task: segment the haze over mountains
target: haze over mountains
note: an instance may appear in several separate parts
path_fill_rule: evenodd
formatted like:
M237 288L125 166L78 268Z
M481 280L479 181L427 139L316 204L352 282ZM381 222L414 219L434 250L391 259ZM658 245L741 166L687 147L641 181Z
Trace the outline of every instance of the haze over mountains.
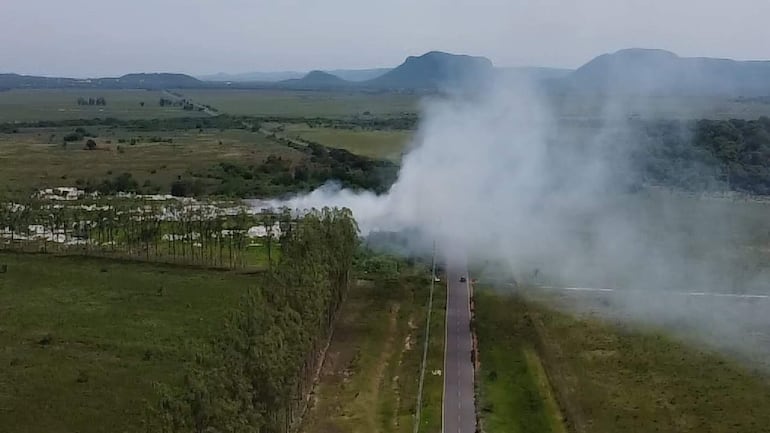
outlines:
M291 71L278 71L274 72L252 72L233 74L221 73L196 77L202 81L241 82L276 82L291 79L296 79L304 77L309 72ZM377 77L391 70L393 68L372 68L370 69L340 69L321 71L331 74L348 81L366 81Z
M597 93L664 94L687 95L720 95L747 96L760 94L765 95L770 94L770 61L738 61L727 59L705 58L684 58L668 51L651 49L627 49L611 54L604 54L592 60L567 76L563 86L568 90Z
M391 69L383 68L356 70L312 71L306 74L295 72L265 72L234 75L220 74L202 80L183 74L154 73L150 74L130 74L117 78L80 79L39 77L0 73L0 89L25 88L127 88L148 89L171 88L275 88L312 90L339 89L384 91L389 90L434 91L474 82L478 83L499 75L538 82L555 91L572 93L617 94L656 94L701 96L714 95L740 97L765 96L770 95L770 61L740 61L710 58L684 58L668 51L652 49L628 49L597 57L575 70L530 67L518 68L496 68L489 59L434 51L418 56L410 56L400 65Z

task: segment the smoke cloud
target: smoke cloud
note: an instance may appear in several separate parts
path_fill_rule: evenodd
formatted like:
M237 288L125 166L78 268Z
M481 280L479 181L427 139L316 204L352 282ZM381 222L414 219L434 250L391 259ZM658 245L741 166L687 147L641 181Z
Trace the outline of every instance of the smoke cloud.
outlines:
M744 342L745 327L732 321L709 321L718 308L726 309L730 302L711 304L709 308L689 309L687 302L670 302L656 295L691 291L728 293L770 292L770 277L760 249L769 232L762 216L767 208L761 203L738 204L724 199L693 197L652 188L636 191L631 187L639 181L632 155L641 145L622 106L609 100L598 118L587 121L565 119L538 88L527 83L498 81L479 94L455 96L426 103L411 151L403 159L399 178L386 195L348 191L330 184L309 194L270 205L297 208L340 206L351 208L364 234L379 231L409 231L427 250L434 239L446 255L461 250L485 273L501 272L529 285L628 289L629 295L613 302L613 308L638 320L681 324L680 318L709 334ZM718 317L740 317L732 312Z

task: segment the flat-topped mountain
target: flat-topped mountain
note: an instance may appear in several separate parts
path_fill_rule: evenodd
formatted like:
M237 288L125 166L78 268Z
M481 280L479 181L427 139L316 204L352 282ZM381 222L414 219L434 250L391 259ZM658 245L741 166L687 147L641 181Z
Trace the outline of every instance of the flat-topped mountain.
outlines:
M469 80L477 80L481 77L490 76L495 72L491 61L487 58L464 55L458 55L435 51L433 51L418 57L412 56L408 57L404 63L379 77L362 83L365 87L395 89L426 89L430 90L457 85Z
M626 49L615 53L598 56L567 76L564 83L567 89L575 91L609 93L671 94L706 95L745 95L770 94L770 61L737 61L729 59L680 57L668 51L653 49Z

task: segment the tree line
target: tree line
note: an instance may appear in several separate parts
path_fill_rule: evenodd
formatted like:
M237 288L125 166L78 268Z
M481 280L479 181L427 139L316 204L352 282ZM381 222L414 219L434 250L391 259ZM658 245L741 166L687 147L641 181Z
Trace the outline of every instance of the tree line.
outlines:
M169 433L184 432L246 432L285 433L291 431L301 417L337 311L349 287L351 269L358 244L358 229L349 210L324 209L310 211L287 225L280 235L280 256L263 281L262 286L247 293L235 310L230 313L221 332L191 363L182 386L159 385L161 397L157 407L151 411L149 430Z
M164 107L168 106L169 107L182 107L183 110L190 111L196 110L196 105L190 101L186 99L182 99L174 100L166 98L161 97L159 100L159 106ZM203 107L197 107L198 111L203 111Z
M146 201L130 199L103 198L71 204L57 204L47 200L6 201L0 203L0 249L9 251L91 255L136 259L152 262L175 263L235 269L258 264L267 243L268 267L273 246L273 237L291 224L291 215L286 212L275 214L268 212L255 213L241 205L225 206L213 203L169 201ZM254 244L256 237L264 244Z
M91 97L88 98L80 97L77 98L77 105L82 106L107 106L106 98L100 96L95 98Z

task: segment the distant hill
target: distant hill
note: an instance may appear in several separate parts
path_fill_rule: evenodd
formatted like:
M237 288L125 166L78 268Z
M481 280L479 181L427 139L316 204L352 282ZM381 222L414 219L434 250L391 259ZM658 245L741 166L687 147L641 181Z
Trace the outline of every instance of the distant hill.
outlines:
M336 88L349 87L352 83L336 76L323 71L315 70L317 71L312 71L303 77L298 79L291 79L278 82L276 85L280 87L300 89L319 89Z
M73 87L88 86L90 80L81 80L69 78L58 78L22 75L11 73L7 74L0 74L0 89L29 88L50 88Z
M185 74L164 73L135 73L125 75L117 79L116 82L119 87L130 88L152 89L167 88L190 88L201 87L204 83L197 79ZM102 79L106 81L111 79Z
M277 82L292 79L296 79L304 77L307 73L296 71L277 71L273 72L252 72L235 74L221 73L200 76L199 79L204 81L225 82ZM375 68L371 69L339 69L323 71L349 81L363 81L372 79L382 75L392 68Z
M354 82L370 80L379 77L393 69L391 68L374 68L370 69L340 69L324 71L329 73L345 80Z
M487 58L433 51L419 56L410 56L398 67L354 70L312 71L306 74L291 71L277 72L258 72L231 75L220 73L201 80L184 74L164 73L145 73L129 74L116 78L77 79L32 76L13 74L0 74L0 89L27 88L104 88L149 89L172 88L223 88L350 89L384 91L396 90L425 91L445 90L470 85L482 85L494 77L531 81L560 93L631 94L649 94L706 96L713 95L750 98L770 97L770 61L741 61L711 58L685 58L664 50L632 48L598 56L576 70L531 67L495 68Z
M563 88L571 91L616 94L716 95L745 96L770 95L770 61L737 61L728 59L706 58L684 58L668 51L653 49L625 49L612 54L605 54L595 58L566 77L562 83Z
M273 72L251 72L234 74L230 74L221 72L216 74L200 76L198 78L203 81L224 82L275 82L304 77L305 73L297 71L277 71Z
M120 89L149 89L172 88L190 88L203 87L206 83L184 74L160 73L138 73L130 74L115 78L75 79L71 78L45 77L11 74L0 74L0 88L12 89L17 88L97 88Z
M477 81L480 77L491 76L494 70L492 63L488 58L452 54L434 51L418 57L412 56L408 57L404 63L379 77L360 83L364 86L370 88L435 90L446 87L452 87L463 84L467 81Z

